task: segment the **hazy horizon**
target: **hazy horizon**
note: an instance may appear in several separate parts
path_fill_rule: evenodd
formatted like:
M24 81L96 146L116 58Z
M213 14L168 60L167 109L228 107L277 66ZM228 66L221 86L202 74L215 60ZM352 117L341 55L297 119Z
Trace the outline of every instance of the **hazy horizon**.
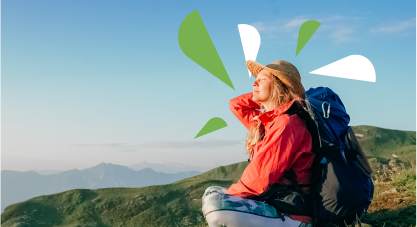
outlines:
M71 170L75 169L82 170L90 168L98 165L102 163L108 164L119 165L127 167L131 169L132 166L145 163L147 164L164 165L174 164L177 165L182 165L183 167L187 167L191 168L195 167L204 168L215 168L220 166L221 165L212 166L192 165L182 163L174 162L155 163L144 161L140 162L128 165L115 163L109 162L101 162L97 164L83 168L79 168L73 167L75 168L59 169L29 169L25 170L17 169L10 168L6 169L2 167L1 171L5 170L14 171L25 172L30 171L41 172L45 172L45 173L44 174L40 173L38 174L45 175L50 175L50 174L46 172L62 172ZM150 167L145 167L148 168L152 168ZM134 170L137 171L139 170ZM193 171L195 170L190 170Z

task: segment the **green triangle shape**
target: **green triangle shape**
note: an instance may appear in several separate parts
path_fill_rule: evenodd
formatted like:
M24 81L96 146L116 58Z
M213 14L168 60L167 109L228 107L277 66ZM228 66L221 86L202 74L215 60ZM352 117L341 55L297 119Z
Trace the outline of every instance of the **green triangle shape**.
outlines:
M178 42L181 49L185 55L202 67L233 89L234 87L221 60L219 55L199 14L197 10L192 12L184 19L179 28L178 35Z
M212 132L218 130L227 126L227 124L223 119L218 117L213 117L215 118L211 118L200 131L195 137L194 139L202 136Z
M298 54L303 48L316 31L319 27L321 24L320 22L313 20L309 20L305 22L300 26L298 40L297 45L296 54L295 56L299 55Z

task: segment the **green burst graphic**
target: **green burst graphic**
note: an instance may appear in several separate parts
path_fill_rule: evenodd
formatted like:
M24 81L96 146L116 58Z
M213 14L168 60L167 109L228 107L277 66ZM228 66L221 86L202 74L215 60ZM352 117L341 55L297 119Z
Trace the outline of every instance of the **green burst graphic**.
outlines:
M217 51L201 18L197 10L195 10L188 15L182 22L178 31L178 42L181 49L185 55L206 70L216 77L231 88L235 89ZM310 20L303 23L300 28L297 46L296 57L321 24L318 21ZM194 139L220 129L226 127L227 123L223 119L218 117L214 117L209 120L195 137Z
M213 117L215 118L211 118L200 131L195 137L194 139L212 132L225 127L227 126L227 124L223 119L218 117Z
M178 33L178 41L181 49L185 55L202 67L226 84L234 90L234 87L212 41L200 16L197 10L195 10L186 17L181 24Z
M320 22L313 20L309 20L305 22L300 26L298 40L297 45L296 54L295 56L299 55L298 54L303 48L316 31L319 27L321 24Z

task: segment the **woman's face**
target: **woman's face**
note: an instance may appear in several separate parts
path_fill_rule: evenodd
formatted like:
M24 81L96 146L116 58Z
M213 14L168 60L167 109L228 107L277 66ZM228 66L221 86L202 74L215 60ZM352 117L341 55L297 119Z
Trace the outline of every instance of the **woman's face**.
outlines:
M255 82L253 84L253 96L252 100L259 103L262 103L263 105L267 103L271 95L272 83L273 85L274 80L273 76L268 70L264 69L260 71L257 77Z

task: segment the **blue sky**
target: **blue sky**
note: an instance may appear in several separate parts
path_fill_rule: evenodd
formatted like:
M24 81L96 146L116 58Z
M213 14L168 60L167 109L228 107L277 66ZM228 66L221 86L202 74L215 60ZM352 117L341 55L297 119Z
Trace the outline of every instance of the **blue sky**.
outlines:
M2 145L2 169L24 170L85 168L104 162L127 165L145 161L157 163L172 162L206 166L225 165L245 160L244 141L247 131L229 110L228 101L234 97L252 91L253 78L248 76L237 24L248 24L257 28L261 36L261 44L256 61L264 65L280 59L288 60L299 69L305 88L327 86L333 89L342 99L351 118L351 125L371 125L385 128L416 131L416 5L415 1L402 1L401 5L388 1L241 1L233 3L224 1L197 2L189 1L18 1L2 1L1 33ZM234 85L233 90L185 56L178 45L178 29L183 19L197 9ZM365 56L373 63L376 73L376 83L359 81L309 74L311 71L353 54ZM295 53L299 27L305 20L317 20L322 24L297 57ZM228 123L227 127L194 140L195 136L211 117L221 117Z

